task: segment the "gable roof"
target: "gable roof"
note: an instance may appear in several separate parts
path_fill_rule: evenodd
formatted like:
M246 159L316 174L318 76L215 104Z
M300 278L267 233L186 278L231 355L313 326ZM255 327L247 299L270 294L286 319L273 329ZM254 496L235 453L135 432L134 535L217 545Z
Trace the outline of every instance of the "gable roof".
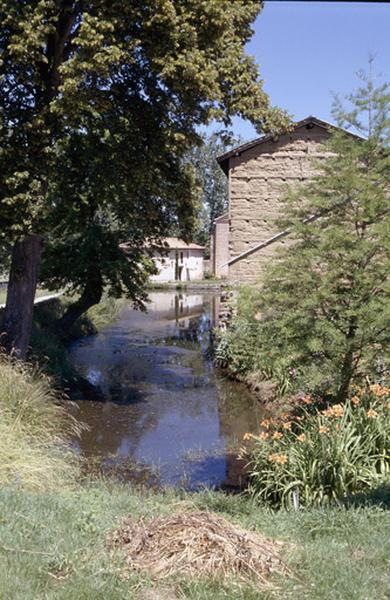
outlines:
M213 220L213 224L219 223L222 222L227 222L229 219L229 213L227 212L221 215Z
M274 134L266 134L238 146L218 157L216 159L223 171L227 174L229 167L229 159L232 157L239 156L244 152L258 145L271 141L275 141L279 138ZM301 120L294 123L292 127L292 131L295 131L300 128L304 127L317 126L327 130L334 130L338 129L358 139L365 139L360 136L340 127L311 115Z
M165 249L163 248L174 250L203 250L205 246L201 246L192 242L188 244L183 240L179 238L175 237L166 237L161 239L161 245L153 244L153 248L160 248Z

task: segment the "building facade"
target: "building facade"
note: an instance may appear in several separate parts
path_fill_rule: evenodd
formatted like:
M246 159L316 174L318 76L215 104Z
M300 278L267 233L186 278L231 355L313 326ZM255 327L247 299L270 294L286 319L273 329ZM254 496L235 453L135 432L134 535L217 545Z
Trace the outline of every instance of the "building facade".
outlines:
M171 237L167 237L162 240L163 244L160 248L153 247L153 250L148 252L155 263L158 270L158 274L151 276L150 280L156 283L160 282L181 281L191 281L203 279L204 274L203 255L203 247L193 243L188 244L179 238Z
M315 176L317 171L312 159L319 163L329 155L324 145L335 127L314 117L309 117L294 124L291 131L276 139L271 136L264 136L236 148L217 159L229 179L229 213L215 222L211 247L211 255L214 275L238 282L259 282L265 267L280 246L288 243L288 237L275 226L275 220L281 214L283 197L287 187L302 182ZM222 224L225 228L222 233L219 229Z

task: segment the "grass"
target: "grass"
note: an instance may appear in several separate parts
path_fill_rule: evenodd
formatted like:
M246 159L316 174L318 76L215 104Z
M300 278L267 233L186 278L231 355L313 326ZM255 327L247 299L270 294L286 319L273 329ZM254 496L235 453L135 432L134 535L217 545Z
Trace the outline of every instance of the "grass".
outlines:
M170 491L161 494L102 481L86 484L78 489L68 489L54 492L34 493L12 488L0 490L0 551L2 558L0 564L1 598L58 600L147 598L150 589L160 590L169 589L169 595L158 595L154 598L204 600L248 600L272 598L290 598L327 600L331 598L361 600L368 598L386 600L389 591L390 512L375 505L357 508L328 508L295 513L282 511L272 512L253 504L250 500L208 491L192 495ZM235 579L226 584L213 580L180 580L170 578L161 583L152 582L145 574L127 573L121 553L111 556L106 545L106 534L116 526L119 518L126 515L149 518L170 513L183 507L211 510L247 527L287 542L285 555L296 576L293 580L278 581L273 589L262 591Z
M50 292L49 290L45 289L38 288L36 292L36 296L34 297L38 298L42 296L53 294L55 292ZM0 288L0 305L5 304L6 300L7 291L6 288Z
M0 359L0 600L185 600L273 600L277 599L344 600L388 599L390 584L390 487L357 497L347 505L291 512L285 510L273 511L260 506L248 497L236 496L206 490L195 494L178 491L155 492L101 479L94 481L81 479L77 459L66 448L66 434L75 426L64 411L61 399L53 389L50 380L32 368ZM169 515L181 509L210 510L244 527L285 542L284 557L296 576L292 579L279 579L267 590L234 579L224 583L215 579L179 579L172 577L160 582L152 581L146 573L128 573L121 551L110 553L106 543L107 534L116 527L121 517L129 515L149 519L159 515Z
M59 395L53 389L49 380L25 365L13 363L0 356L0 485L15 484L31 489L45 490L70 483L77 473L76 458L70 451L66 450L68 435L77 431L76 422L69 417Z

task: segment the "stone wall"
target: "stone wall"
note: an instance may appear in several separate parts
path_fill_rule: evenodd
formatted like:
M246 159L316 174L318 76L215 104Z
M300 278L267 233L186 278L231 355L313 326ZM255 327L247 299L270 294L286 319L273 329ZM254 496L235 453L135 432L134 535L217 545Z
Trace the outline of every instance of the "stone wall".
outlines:
M229 163L229 216L230 220L229 251L231 259L261 243L266 241L279 231L274 222L282 208L281 199L288 185L293 185L315 176L316 172L311 159L323 159L326 155L326 151L322 144L329 136L327 130L317 125L303 125L289 134L282 136L278 142L268 141L244 151L238 156L231 157ZM233 281L252 282L260 280L265 266L274 255L278 247L289 243L287 237L240 259L229 266L229 279Z
M210 256L212 257L212 271L214 276L224 278L228 276L228 267L227 263L229 259L229 218L227 214L214 220L213 230L211 238L211 252Z

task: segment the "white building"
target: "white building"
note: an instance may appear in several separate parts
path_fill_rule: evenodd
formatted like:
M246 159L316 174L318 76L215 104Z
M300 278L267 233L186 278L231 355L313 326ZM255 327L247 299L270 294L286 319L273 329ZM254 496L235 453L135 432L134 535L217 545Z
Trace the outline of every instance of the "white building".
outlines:
M194 243L187 243L180 239L175 237L167 237L162 239L163 243L161 250L154 247L151 256L159 270L158 274L150 277L152 282L187 281L202 280L204 275L203 252L204 248Z

